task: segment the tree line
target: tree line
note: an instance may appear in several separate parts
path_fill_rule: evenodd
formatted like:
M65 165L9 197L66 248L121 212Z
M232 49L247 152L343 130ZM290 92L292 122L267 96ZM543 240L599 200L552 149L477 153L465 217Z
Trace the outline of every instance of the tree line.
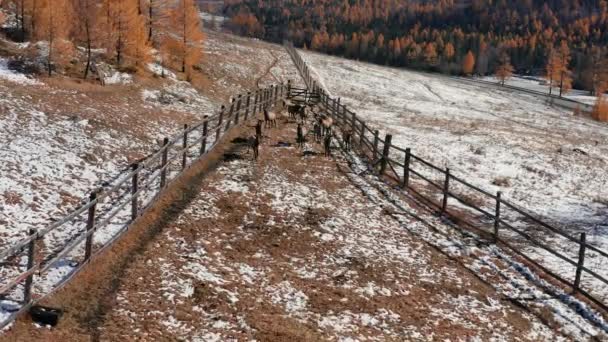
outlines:
M277 42L288 39L298 46L326 53L385 65L409 67L451 74L497 75L503 83L513 73L544 76L562 94L574 87L588 90L592 93L603 93L608 87L608 2L604 0L441 0L429 1L355 0L225 0L224 13L231 18L229 26L238 33Z
M21 41L29 41L31 46L41 53L49 76L57 69L80 57L83 59L82 77L86 79L89 75L96 56L101 55L105 62L110 63L123 70L133 71L140 70L155 57L160 60L162 65L183 72L188 79L202 56L202 43L204 38L198 8L194 0L0 0L0 5L3 15L0 20L12 20L10 36Z

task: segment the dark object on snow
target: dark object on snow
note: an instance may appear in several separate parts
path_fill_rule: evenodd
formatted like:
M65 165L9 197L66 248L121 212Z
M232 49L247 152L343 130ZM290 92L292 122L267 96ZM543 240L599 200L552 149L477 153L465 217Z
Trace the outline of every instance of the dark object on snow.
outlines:
M243 158L239 155L234 153L227 153L223 155L224 159L224 161L226 161L239 160Z
M63 313L63 311L59 309L41 306L36 305L31 307L29 311L33 321L43 325L47 325L56 326L59 320Z
M573 151L584 155L587 156L588 154L587 152L577 148L574 148Z

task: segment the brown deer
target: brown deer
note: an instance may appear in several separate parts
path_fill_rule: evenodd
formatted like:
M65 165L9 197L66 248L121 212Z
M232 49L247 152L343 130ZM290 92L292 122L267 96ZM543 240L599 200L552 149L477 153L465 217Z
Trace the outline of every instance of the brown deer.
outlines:
M270 126L271 127L277 127L277 115L275 112L271 111L269 111L266 107L264 110L264 116L265 126L266 128Z
M344 145L344 149L347 151L350 151L351 147L351 143L353 132L352 128L342 128L342 137Z
M248 145L247 153L248 155L250 150L253 150L254 160L257 160L259 153L259 143L260 143L257 137L255 136L249 136L247 140L247 147Z

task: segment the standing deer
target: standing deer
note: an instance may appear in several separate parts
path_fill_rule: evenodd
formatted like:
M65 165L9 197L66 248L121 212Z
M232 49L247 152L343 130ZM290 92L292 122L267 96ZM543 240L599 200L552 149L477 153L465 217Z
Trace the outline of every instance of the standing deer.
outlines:
M256 133L256 137L259 143L260 142L262 141L262 120L258 120L256 125L255 127Z
M250 136L247 140L248 149L247 150L247 155L249 152L251 148L253 150L254 160L257 160L259 153L259 142L258 138L254 136Z
M351 147L351 143L353 132L354 131L350 128L343 128L342 131L342 138L344 143L344 147L346 151L350 151Z
M327 157L331 157L331 145L332 133L330 128L329 132L326 133L324 139L324 144L325 156Z
M276 113L272 111L269 111L266 107L264 110L264 113L265 127L277 127L277 120L276 122L277 117Z
M320 117L320 121L322 128L322 135L324 136L329 133L330 134L331 134L331 130L333 123L333 119L327 115L326 114L322 114Z
M296 141L298 145L299 148L304 148L305 138L307 134L306 128L301 124L298 124L297 129L297 137Z
M317 121L315 121L313 128L313 129L315 140L318 144L320 141L322 136L321 131L321 126L319 122Z

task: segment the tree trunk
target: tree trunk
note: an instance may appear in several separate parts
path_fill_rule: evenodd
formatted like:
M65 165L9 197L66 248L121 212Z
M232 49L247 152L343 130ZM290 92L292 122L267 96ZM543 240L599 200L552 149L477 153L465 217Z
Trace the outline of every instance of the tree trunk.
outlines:
M85 26L87 45L87 58L86 65L83 78L86 80L88 76L89 71L91 62L91 57L92 53L91 49L92 41L91 43L90 27L88 18L89 17L85 18ZM88 13L84 15L89 15ZM88 11L88 6L87 9Z
M560 75L560 88L559 97L562 97L563 89L563 84L564 72L562 71Z
M149 17L149 22L148 41L150 42L152 41L153 31L153 8L154 0L150 0L149 5L149 9L148 13Z

